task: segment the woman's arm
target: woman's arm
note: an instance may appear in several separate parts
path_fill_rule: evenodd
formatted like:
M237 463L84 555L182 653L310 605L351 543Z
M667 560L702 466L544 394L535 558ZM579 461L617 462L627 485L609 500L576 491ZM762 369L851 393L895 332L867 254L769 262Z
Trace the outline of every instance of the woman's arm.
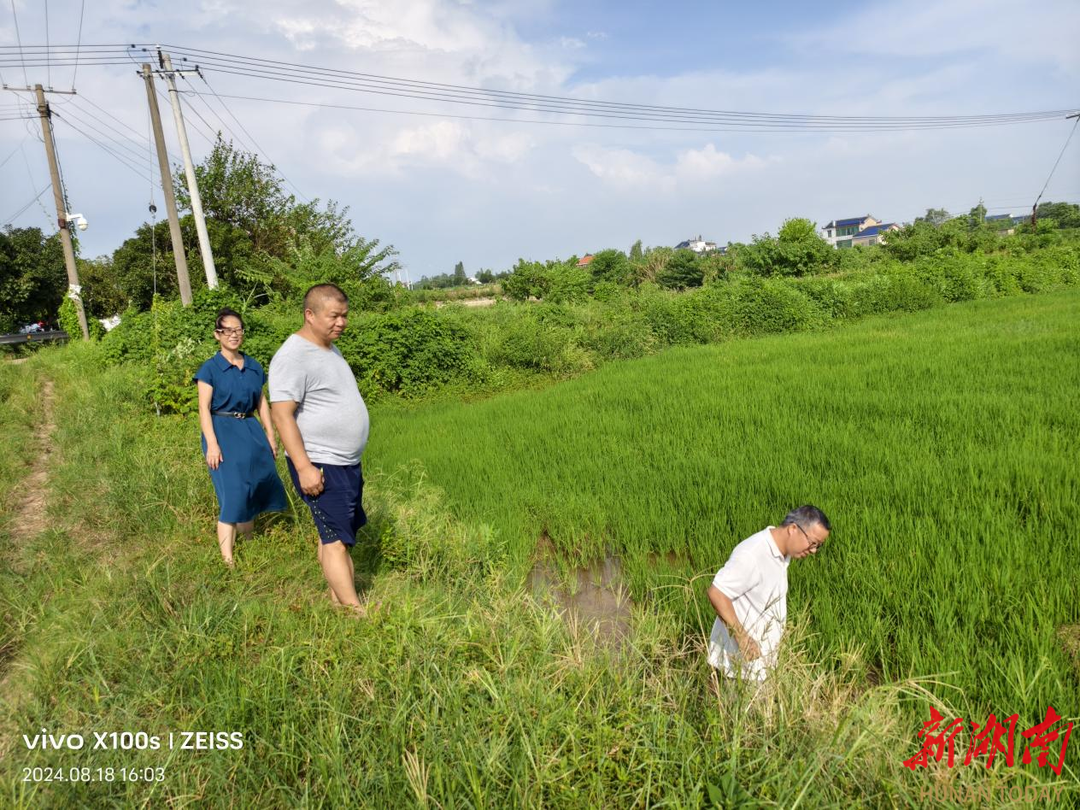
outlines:
M259 419L263 427L274 458L277 459L277 443L272 419L269 404L264 393L261 393L258 409Z
M213 386L199 379L198 384L198 402L200 427L207 444L206 459L208 466L216 471L222 460L221 451L214 430L210 408L213 391Z

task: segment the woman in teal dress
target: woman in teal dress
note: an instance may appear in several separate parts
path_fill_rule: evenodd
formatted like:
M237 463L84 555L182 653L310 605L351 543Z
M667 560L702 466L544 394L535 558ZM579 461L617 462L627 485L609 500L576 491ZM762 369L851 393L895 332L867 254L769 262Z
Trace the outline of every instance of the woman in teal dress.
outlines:
M266 374L257 361L239 351L245 333L241 316L231 309L222 309L217 316L214 336L221 350L202 365L193 377L197 383L202 446L219 504L217 532L220 551L226 564L231 566L237 533L251 535L255 515L270 511L284 511L287 506L286 495L275 466L277 447L269 406L263 392Z

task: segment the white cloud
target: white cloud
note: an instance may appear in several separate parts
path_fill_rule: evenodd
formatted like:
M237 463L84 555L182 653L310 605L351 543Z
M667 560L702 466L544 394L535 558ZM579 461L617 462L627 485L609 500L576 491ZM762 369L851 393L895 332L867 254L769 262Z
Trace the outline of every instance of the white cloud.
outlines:
M673 178L666 176L661 166L649 157L627 149L612 149L593 144L575 146L572 150L573 157L587 167L591 173L601 180L617 189L632 190L644 190L649 189L667 192L674 188Z
M651 189L666 193L713 181L724 175L765 167L770 162L751 154L739 159L733 158L730 154L718 151L712 142L699 149L687 149L678 153L673 161L665 163L629 149L622 148L612 149L595 144L579 145L572 150L573 157L587 167L590 172L606 184L618 189Z
M791 39L807 48L906 58L945 56L969 56L974 52L990 53L1002 69L1017 69L1017 63L1050 65L1063 76L1080 78L1080 50L1075 42L1080 27L1080 6L1073 0L1048 0L1020 5L1008 0L955 0L948 2L927 3L920 0L899 0L885 7L874 5ZM993 81L993 75L988 73L985 80Z

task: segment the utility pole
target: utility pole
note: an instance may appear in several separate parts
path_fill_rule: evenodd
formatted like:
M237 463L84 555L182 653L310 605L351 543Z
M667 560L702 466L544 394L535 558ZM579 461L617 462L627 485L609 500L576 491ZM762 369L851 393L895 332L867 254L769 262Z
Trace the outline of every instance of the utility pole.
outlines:
M37 108L40 117L54 194L54 199L57 212L57 221L63 250L69 285L68 295L72 298L75 305L82 334L84 340L90 340L86 317L81 297L81 288L69 229L70 221L61 184L50 117L51 113L41 83L34 86L37 102Z
M175 83L175 76L170 56L158 49L159 59L168 87L182 153L185 166L185 170L204 268L208 287L216 290L218 281L205 221L203 209L195 175L180 102Z
M152 70L150 64L142 64L142 74L146 87L150 113L157 151L162 187L169 223L180 296L183 306L190 306L192 302L192 295L185 252L179 222L166 146L163 133Z

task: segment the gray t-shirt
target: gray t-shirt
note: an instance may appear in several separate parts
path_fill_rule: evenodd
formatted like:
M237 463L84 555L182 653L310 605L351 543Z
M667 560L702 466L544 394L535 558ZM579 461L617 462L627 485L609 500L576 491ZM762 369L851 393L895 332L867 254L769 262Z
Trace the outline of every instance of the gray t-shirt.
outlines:
M351 369L336 346L324 349L294 333L283 344L273 357L269 369L269 402L292 401L299 403L295 414L306 452L312 462L342 466L359 464L369 433L369 416Z

